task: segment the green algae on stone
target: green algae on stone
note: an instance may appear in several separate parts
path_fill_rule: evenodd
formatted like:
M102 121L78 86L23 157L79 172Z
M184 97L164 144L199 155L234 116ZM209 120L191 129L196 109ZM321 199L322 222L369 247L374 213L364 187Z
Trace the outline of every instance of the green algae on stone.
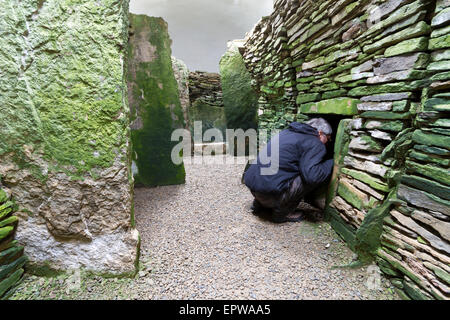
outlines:
M226 53L222 57L220 61L220 74L222 86L224 108L227 128L232 129L243 129L244 131L257 128L257 122L258 96L251 86L251 76L249 72L246 68L245 64L237 46L233 43ZM285 83L284 86L291 86L294 84Z
M135 175L135 184L149 186L180 184L185 182L185 172L183 164L177 165L173 164L171 158L172 149L179 142L170 140L173 130L184 127L184 118L178 94L178 87L173 71L171 59L170 39L168 33L167 24L163 19L130 14L130 23L134 33L129 42L129 66L128 70L129 90L129 101L132 112L132 125L133 159L138 171Z
M336 231L345 241L351 250L355 251L355 230L343 220L340 216L338 211L329 206L325 208L325 213L334 231Z
M364 262L373 261L377 251L380 247L381 243L380 237L383 231L383 219L388 215L390 210L395 203L397 189L393 189L382 204L368 211L359 229L357 230L355 238L355 248L358 254L359 259Z
M381 180L361 171L359 171L347 168L342 168L341 170L343 174L349 175L350 176L354 178L367 184L373 188L384 192L388 192L390 189L388 185L382 181Z
M426 37L419 37L421 38L417 38L406 40L386 49L386 50L384 54L385 57L390 57L404 54L409 53L424 51L428 50L428 38Z
M436 38L434 38L430 39L428 49L431 50L436 50L441 49L450 48L450 35L446 35Z
M414 131L413 138L414 141L420 144L439 147L443 148L450 149L450 138L449 136L434 134L428 134L418 129Z
M436 165L430 164L421 164L414 162L410 160L407 160L406 163L407 172L414 172L430 178L441 182L445 184L450 185L450 176L447 170Z
M401 182L415 188L426 191L439 197L443 199L450 200L450 187L441 184L434 181L417 176L409 175L402 175Z
M69 175L82 176L95 167L107 168L111 166L127 143L127 107L124 102L125 88L121 59L127 37L124 21L109 21L107 17L113 15L120 16L119 10L125 10L127 4L115 5L109 0L100 7L93 1L59 1L30 1L22 1L20 5L5 6L0 19L0 28L3 32L1 46L5 50L0 65L10 64L7 61L22 61L13 67L5 69L0 84L0 122L10 124L0 128L0 135L8 138L0 140L0 156L12 152L14 161L21 168L28 168L38 180L45 181L46 171L29 158L23 147L29 146L35 155L55 164L51 169L55 171L65 170ZM60 27L74 23L72 10L77 10L76 28ZM92 22L93 12L99 21Z
M327 114L350 115L354 115L358 113L357 106L359 100L350 98L338 98L319 101L321 102L306 104L302 104L300 107L300 112L307 114L312 114L310 113L319 114Z
M372 44L367 45L363 48L364 52L370 53L375 51L382 47L386 47L400 42L406 40L424 35L431 33L431 29L429 25L424 21L420 21L420 22L410 27L400 31L392 35L385 37L378 41Z

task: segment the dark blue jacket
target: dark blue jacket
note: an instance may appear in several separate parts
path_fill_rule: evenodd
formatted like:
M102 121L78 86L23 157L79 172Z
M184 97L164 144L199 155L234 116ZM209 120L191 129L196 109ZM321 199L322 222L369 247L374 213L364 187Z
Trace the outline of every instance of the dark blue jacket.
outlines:
M333 165L333 159L323 161L327 151L325 146L319 139L317 130L309 125L293 122L288 129L284 130L279 133L279 158L275 158L270 161L279 161L279 171L274 175L261 175L261 168L266 168L270 167L270 163L265 165L268 161L261 162L261 155L267 152L270 160L271 152L271 147L274 143L274 139L271 140L258 156L257 163L252 164L245 173L244 178L245 183L248 188L253 191L263 193L280 193L286 190L289 186L291 181L300 174L304 184L317 185L326 181L331 174Z

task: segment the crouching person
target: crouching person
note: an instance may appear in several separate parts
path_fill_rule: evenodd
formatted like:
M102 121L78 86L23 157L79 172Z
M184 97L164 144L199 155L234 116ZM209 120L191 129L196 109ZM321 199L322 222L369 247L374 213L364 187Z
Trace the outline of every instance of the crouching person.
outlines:
M327 153L325 145L331 140L332 129L329 123L321 118L316 118L304 123L293 122L289 128L280 132L275 142L273 138L260 153L255 163L250 166L244 175L244 182L254 196L252 209L254 214L258 215L268 213L271 220L276 223L295 222L302 220L302 214L297 212L296 209L303 198L327 181L331 175L333 166L333 159L324 159ZM278 169L271 173L267 173L267 169L274 163L278 163ZM261 154L267 155L271 162L261 161ZM271 148L276 143L280 148Z

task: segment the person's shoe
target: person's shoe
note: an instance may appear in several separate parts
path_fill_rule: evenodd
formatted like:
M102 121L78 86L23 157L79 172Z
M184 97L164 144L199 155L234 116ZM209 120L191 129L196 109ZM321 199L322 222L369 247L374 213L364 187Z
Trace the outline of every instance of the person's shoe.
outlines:
M297 211L296 213L289 215L286 218L286 222L300 222L304 220L304 216L302 212L298 213Z
M265 208L255 200L254 199L252 206L251 205L251 210L253 215L259 216L263 214L267 213L267 208Z

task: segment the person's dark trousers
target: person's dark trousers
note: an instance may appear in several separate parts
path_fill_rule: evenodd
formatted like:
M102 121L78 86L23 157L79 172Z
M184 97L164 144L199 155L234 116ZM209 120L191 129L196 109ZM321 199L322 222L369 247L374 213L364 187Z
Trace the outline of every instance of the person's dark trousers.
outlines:
M276 223L282 223L287 221L287 216L295 211L304 196L313 190L312 186L306 185L303 182L300 176L299 176L292 180L288 189L279 194L270 194L251 191L255 199L253 203L253 209L256 214L265 210L271 210L271 220Z

